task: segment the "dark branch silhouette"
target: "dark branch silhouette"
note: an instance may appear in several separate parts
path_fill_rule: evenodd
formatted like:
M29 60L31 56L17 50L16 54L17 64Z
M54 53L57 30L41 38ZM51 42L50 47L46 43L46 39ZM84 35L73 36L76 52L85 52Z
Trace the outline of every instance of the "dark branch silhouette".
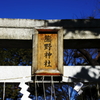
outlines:
M86 58L90 65L92 65L94 68L95 65L99 65L99 63L94 59L92 59L91 54L90 56L89 52L84 49L77 49L80 53L84 55L85 59Z

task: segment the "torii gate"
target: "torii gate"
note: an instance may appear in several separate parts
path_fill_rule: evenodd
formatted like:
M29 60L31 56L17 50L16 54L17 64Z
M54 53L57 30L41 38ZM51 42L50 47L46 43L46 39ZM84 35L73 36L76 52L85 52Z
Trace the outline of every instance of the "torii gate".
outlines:
M27 71L29 72L28 75L29 76L31 75L31 71L32 71L32 74L36 72L37 68L37 66L41 69L37 64L36 60L34 60L34 59L38 59L39 60L39 56L37 56L38 58L36 58L35 54L36 56L37 46L36 47L38 39L37 36L37 34L41 35L41 31L45 33L45 31L47 32L52 31L52 32L56 30L57 35L58 33L58 38L59 40L57 44L61 45L56 47L58 48L57 51L58 55L57 59L59 60L56 60L58 64L57 71L64 75L70 76L74 76L74 74L80 71L82 67L76 66L75 67L71 66L66 66L68 67L62 66L63 60L63 56L62 51L63 53L63 46L64 48L64 49L71 48L82 48L87 47L91 48L93 47L100 48L100 47L98 44L100 41L100 37L99 33L100 29L99 30L100 24L100 20L62 20L42 20L18 19L8 19L4 18L6 19L0 19L0 47L17 47L32 48L33 52L33 53L33 64L31 65L35 67L31 70L31 66L29 67L29 71L27 66L25 67ZM12 71L15 71L15 67L9 66L8 71L12 69ZM0 67L3 73L5 70L3 66ZM23 68L17 66L16 68L20 68L20 71L23 72ZM1 72L0 74L1 78L0 79L2 79L4 75L3 76ZM47 63L50 64L50 60L49 62L45 62L45 67ZM49 55L53 55L51 51L49 54ZM45 50L43 51L48 55ZM44 50L40 48L41 49L37 51ZM47 59L43 59L43 63L44 61ZM39 38L41 41L41 36ZM75 69L72 71L73 67ZM45 44L46 46L46 43L42 44L44 45ZM99 78L98 74L97 77ZM54 70L56 68L55 66ZM23 75L25 75L24 72ZM7 77L7 75L4 76ZM64 45L63 43L64 40ZM35 36L35 40L34 38ZM42 40L41 42L43 42ZM41 61L39 62L41 63ZM43 64L42 62L42 66ZM6 67L8 67L7 65ZM21 77L23 77L22 75ZM13 76L12 78L14 78ZM18 81L20 81L19 79ZM13 80L12 82L14 82ZM60 27L62 28L59 28ZM11 45L8 45L9 44Z

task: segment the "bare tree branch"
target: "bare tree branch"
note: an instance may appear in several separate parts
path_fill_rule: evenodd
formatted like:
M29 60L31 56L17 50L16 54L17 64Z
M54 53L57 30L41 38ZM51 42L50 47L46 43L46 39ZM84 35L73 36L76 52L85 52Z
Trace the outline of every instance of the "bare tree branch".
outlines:
M80 53L84 55L91 66L92 64L93 68L94 66L100 64L94 59L92 59L91 54L90 56L89 52L84 49L77 49Z

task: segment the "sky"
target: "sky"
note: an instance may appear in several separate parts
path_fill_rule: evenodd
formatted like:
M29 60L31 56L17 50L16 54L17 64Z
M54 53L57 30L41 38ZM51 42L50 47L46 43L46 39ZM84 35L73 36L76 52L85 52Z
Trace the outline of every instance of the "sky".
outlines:
M98 1L100 0L0 0L0 18L15 18L19 19L17 18L24 19L84 19L88 17L89 16L94 16L96 18L100 18L100 17L97 10L99 9L97 8L100 8Z

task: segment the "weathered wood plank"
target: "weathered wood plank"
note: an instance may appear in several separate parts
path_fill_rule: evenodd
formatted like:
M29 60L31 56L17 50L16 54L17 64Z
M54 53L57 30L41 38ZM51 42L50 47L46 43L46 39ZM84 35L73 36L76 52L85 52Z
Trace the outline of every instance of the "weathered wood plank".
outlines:
M49 34L45 33L47 34L38 34L38 70L49 69L57 69L58 64L57 63L57 34ZM46 40L48 41L45 41L45 37L50 38L50 41Z
M40 75L40 73L45 74L45 73L50 75L53 74L51 75L56 75L60 74L59 75L63 73L63 32L61 28L60 28L56 30L56 28L52 29L50 27L50 29L48 28L44 29L46 28L41 28L36 30L37 34L36 36L36 33L33 39L35 39L35 43L33 40L33 45L35 45L35 49L34 47L33 51L34 49L33 54L33 64L32 68L33 68L32 74L36 74ZM35 58L34 56L35 54Z
M69 82L77 80L77 81L90 82L100 82L100 66L90 67L92 66L64 66L64 70L63 74L64 78L63 76L63 81ZM73 78L70 78L71 77Z
M58 32L58 70L59 70L62 75L63 73L63 31L64 33L63 29L60 29Z
M34 30L33 38L32 41L33 39L32 43L33 41L32 46L32 73L33 75L36 70L37 68L37 62L38 64L37 57L37 51L38 39L38 31L36 30Z
M27 78L25 80L26 82L31 81L31 66L0 66L0 82L14 82L12 83L17 82L22 82L23 78ZM6 69L6 70L5 71L5 69Z

